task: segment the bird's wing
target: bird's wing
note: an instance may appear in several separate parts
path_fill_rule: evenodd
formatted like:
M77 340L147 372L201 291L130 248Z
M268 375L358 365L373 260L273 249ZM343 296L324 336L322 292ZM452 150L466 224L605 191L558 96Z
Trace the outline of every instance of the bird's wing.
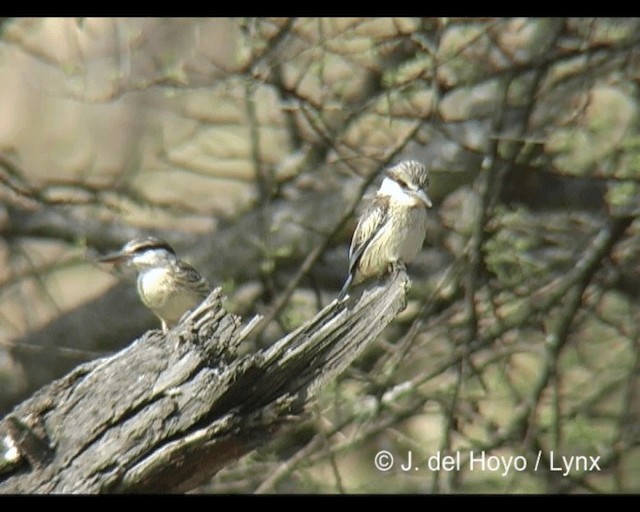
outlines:
M356 269L358 262L366 249L379 234L382 227L388 218L389 207L388 200L384 197L376 197L371 203L360 219L353 234L349 255L349 272L352 276Z
M176 275L179 281L184 284L184 286L190 289L194 289L204 298L209 295L211 288L207 280L200 275L192 266L181 260L175 263L177 270Z
M341 290L338 295L338 300L342 300L346 295L354 279L359 261L367 247L379 236L383 226L388 219L389 204L387 199L382 197L375 197L367 209L360 218L353 235L349 253L349 271L348 276Z

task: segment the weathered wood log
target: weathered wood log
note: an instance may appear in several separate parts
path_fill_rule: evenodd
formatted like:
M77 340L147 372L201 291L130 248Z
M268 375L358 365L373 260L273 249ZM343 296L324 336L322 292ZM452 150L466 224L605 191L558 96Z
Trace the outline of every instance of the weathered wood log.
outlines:
M345 369L405 307L405 296L409 281L404 271L400 270L343 302L334 301L310 320L268 348L237 357L238 345L250 335L254 320L242 328L240 319L222 309L220 289L215 290L198 308L186 316L181 323L165 335L158 330L150 331L113 356L81 365L66 376L46 386L18 406L0 422L0 451L0 460L0 493L76 493L185 492L210 479L221 468L279 435L283 428L296 423L307 414L314 392Z
M10 207L6 221L0 222L0 235L8 240L21 236L51 238L70 241L85 240L92 250L112 251L132 238L151 235L166 239L214 285L228 279L240 284L257 279L265 247L261 241L268 228L270 251L286 253L293 266L300 263L324 237L323 233L331 233L345 212L347 200L353 201L359 181L337 180L328 172L318 178L324 187L320 192L316 186L300 192L293 185L286 199L275 200L266 207L253 209L221 226L212 234L196 235L174 231L133 230L129 225L97 220L92 217L57 206L47 206L31 212ZM88 360L87 352L112 352L122 347L133 335L155 326L157 319L139 303L135 288L130 282L121 282L103 294L57 317L46 325L12 342L11 355L22 368L27 380L20 393L5 396L0 392L0 413L5 412L45 384L64 375L78 364ZM322 283L340 288L348 262L347 251L345 247L341 252L344 258L341 264L324 266L334 271L321 275ZM108 320L111 316L121 319L116 326ZM66 350L61 357L61 346ZM48 360L43 354L52 354ZM345 244L349 235L345 232ZM97 253L87 259L92 260Z

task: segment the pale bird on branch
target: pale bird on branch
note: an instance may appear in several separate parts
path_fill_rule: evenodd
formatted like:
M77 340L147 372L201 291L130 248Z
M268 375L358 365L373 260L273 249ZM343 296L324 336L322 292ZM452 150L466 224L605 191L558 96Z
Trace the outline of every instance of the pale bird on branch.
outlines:
M146 307L154 313L161 321L163 332L167 332L169 328L175 325L186 312L194 308L206 298L211 290L209 283L192 266L178 258L174 250L168 243L153 237L130 240L119 252L100 257L99 262L124 263L135 268L138 274L137 281L137 290L140 298Z
M378 277L393 270L398 265L404 265L412 260L421 249L426 235L427 221L427 209L433 205L426 193L429 183L429 174L425 166L417 161L406 160L388 169L381 185L371 203L359 220L353 235L349 253L349 275L338 297L340 301L346 296L351 286L371 277Z

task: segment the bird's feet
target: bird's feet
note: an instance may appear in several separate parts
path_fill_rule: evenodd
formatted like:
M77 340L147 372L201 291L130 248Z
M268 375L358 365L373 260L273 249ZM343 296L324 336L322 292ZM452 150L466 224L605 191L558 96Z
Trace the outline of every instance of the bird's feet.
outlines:
M388 268L388 272L392 275L401 271L406 273L406 266L404 262L400 261L393 261L389 263Z

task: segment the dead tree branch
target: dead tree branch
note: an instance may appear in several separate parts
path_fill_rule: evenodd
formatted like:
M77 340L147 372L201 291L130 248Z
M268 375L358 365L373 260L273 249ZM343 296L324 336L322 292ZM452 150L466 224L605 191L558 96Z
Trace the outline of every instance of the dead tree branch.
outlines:
M332 302L309 321L265 350L238 357L238 345L250 334L251 324L242 329L240 319L222 309L219 289L165 336L159 330L149 331L116 355L81 365L66 376L45 387L17 407L0 422L0 437L6 447L4 467L0 465L0 493L77 493L184 492L209 479L220 469L277 436L283 427L292 425L305 416L315 390L338 375L363 351L405 306L405 293L410 281L402 270L343 303ZM12 450L12 462L6 460Z

